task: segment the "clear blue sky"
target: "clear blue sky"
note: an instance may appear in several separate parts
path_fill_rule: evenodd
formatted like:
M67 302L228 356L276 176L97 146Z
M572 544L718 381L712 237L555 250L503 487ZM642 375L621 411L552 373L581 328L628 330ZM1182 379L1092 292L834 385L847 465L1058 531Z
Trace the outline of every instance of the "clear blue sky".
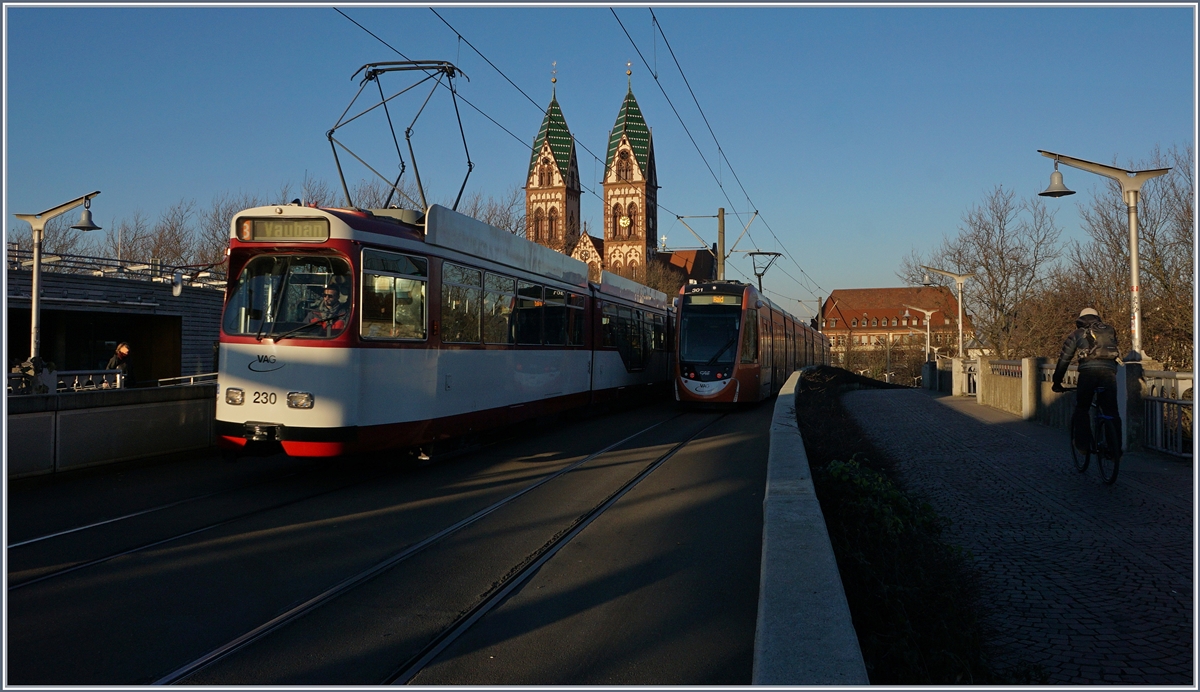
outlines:
M428 7L341 7L345 13L412 59L450 60L467 73L459 92L519 139L463 106L463 120L474 169L467 190L498 196L523 183L532 142L551 94L551 63L557 61L557 97L578 143L583 186L599 191L600 155L626 89L626 61L633 62L632 88L654 133L660 189L659 229L674 247L698 245L674 215L709 215L726 206L731 243L751 209L761 212L749 234L761 250L786 249L808 276L786 258L765 280L776 296L810 300L835 288L895 286L899 260L913 248L926 252L955 231L964 212L998 184L1030 197L1046 187L1053 166L1037 148L1120 165L1146 157L1154 146L1193 145L1195 138L1195 15L1192 7L868 7L690 8L663 6L653 10L733 170L726 166L645 6L616 11L699 146L699 153L609 8L445 7L437 11L535 101L536 107L456 37ZM296 190L305 173L337 183L326 133L358 89L351 75L361 64L402 58L330 7L26 7L7 5L5 47L5 230L23 227L11 214L39 211L99 188L92 210L103 227L140 209L152 218L183 197L205 206L219 193L244 191L268 195L289 181ZM448 100L438 95L416 126L417 162L434 200L452 199L467 165ZM1068 237L1081 237L1077 210L1104 181L1091 174L1064 168L1067 184L1082 194L1052 202ZM381 171L395 170L387 128L364 121L364 128L339 131ZM584 191L582 215L598 230L601 200ZM715 220L688 220L710 243L715 239ZM411 100L393 109L393 118L407 125L416 107ZM731 263L750 276L749 260L739 255ZM347 162L349 180L369 174Z

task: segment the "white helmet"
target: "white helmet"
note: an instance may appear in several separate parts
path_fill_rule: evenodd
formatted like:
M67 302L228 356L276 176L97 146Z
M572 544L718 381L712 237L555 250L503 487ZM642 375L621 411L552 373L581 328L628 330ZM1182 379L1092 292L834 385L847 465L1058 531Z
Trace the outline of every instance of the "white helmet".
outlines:
M1099 314L1094 308L1088 307L1082 310L1079 315L1080 319L1081 318L1086 315L1091 315L1099 317Z

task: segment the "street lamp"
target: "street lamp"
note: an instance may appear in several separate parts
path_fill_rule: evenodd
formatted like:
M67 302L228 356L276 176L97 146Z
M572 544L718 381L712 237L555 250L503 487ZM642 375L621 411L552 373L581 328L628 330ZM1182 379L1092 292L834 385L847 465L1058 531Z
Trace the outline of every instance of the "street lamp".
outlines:
M924 313L926 317L926 361L929 362L929 353L931 345L930 338L930 322L932 314L937 311L936 309L932 310L928 310L904 304L904 307ZM905 317L909 317L911 316L906 309Z
M32 369L32 374L37 375L42 371L43 365L40 355L40 307L41 259L45 225L49 220L75 208L81 204L85 207L78 224L70 227L82 231L100 230L92 221L90 209L90 200L101 192L95 191L71 201L36 214L14 214L15 217L30 224L32 228L33 252L31 288L31 354L27 363Z
M1124 360L1129 362L1145 360L1141 342L1141 321L1137 216L1137 206L1142 185L1148 180L1165 174L1172 169L1167 168L1131 171L1042 150L1037 151L1044 156L1055 160L1055 170L1052 174L1050 187L1039 196L1058 197L1075 194L1062 183L1062 175L1057 171L1058 162L1116 180L1120 184L1124 201L1128 211L1130 241L1129 239L1131 271L1130 286L1131 306L1131 350Z
M961 274L957 274L934 268L923 265L921 265L923 269L954 279L956 283L958 296L958 355L961 360L964 356L963 347L963 291L965 280L974 276L974 273Z

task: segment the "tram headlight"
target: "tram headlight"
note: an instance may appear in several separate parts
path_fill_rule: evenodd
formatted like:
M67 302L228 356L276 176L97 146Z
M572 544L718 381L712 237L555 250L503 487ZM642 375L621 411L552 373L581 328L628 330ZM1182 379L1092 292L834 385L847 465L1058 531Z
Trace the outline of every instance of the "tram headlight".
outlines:
M243 405L245 398L243 389L230 387L226 389L225 396L225 403L232 405Z
M287 404L289 408L305 409L309 409L313 408L315 401L314 397L311 393L303 392L289 392L287 395Z

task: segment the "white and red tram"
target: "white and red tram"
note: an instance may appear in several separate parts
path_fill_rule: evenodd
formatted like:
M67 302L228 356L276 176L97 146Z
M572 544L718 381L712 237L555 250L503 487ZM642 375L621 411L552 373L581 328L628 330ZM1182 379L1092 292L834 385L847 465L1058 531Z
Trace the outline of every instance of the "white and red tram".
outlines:
M683 286L680 292L674 382L676 401L692 404L725 404L760 401L777 393L791 372L809 365L830 364L830 343L828 337L783 310L764 296L752 285L735 281L714 281Z
M324 456L427 444L436 440L507 425L568 408L666 389L671 373L670 329L674 323L664 294L605 272L598 283L587 282L587 264L434 204L426 211L329 209L280 204L244 210L232 220L227 294L220 338L216 424L219 446L230 451L263 446L297 456Z

